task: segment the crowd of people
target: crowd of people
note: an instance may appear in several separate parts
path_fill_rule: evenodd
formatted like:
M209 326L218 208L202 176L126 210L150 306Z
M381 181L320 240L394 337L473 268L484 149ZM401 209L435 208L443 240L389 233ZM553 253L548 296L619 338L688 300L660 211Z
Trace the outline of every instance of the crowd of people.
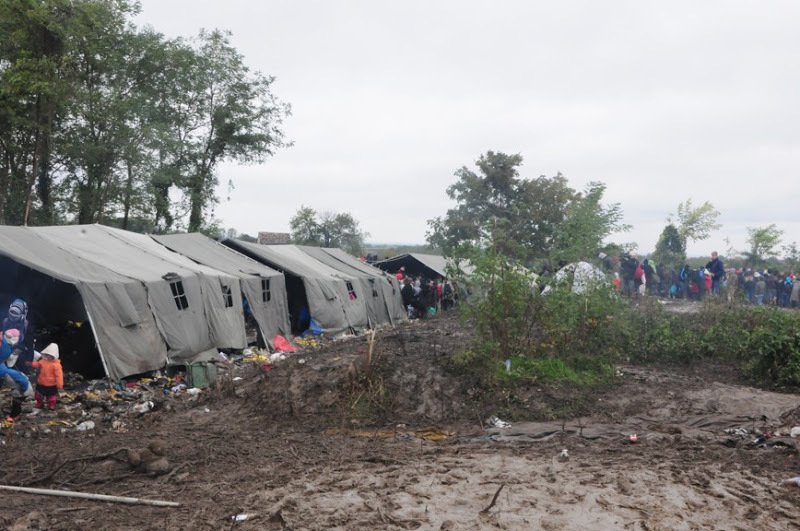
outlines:
M672 268L645 258L641 262L633 252L610 260L604 255L599 256L606 270L614 274L614 285L618 292L626 296L637 296L648 295L666 298L701 300L707 295L724 296L729 299L739 298L756 305L772 305L784 307L796 307L800 305L800 281L793 272L788 272L771 269L757 271L752 268L727 268L716 252L712 252L710 261L704 266L695 267L685 264L678 268Z
M430 279L420 276L413 277L406 275L406 268L402 266L395 275L402 286L401 291L402 302L408 313L408 317L412 319L429 317L435 315L440 311L447 311L455 307L460 299L463 298L463 294L458 292L458 287L456 283L441 277Z

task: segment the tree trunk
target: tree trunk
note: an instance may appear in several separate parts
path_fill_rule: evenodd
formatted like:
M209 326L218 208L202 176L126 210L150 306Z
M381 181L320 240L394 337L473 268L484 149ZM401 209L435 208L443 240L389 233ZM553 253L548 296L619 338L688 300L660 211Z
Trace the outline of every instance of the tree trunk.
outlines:
M127 178L123 201L124 208L122 224L122 229L126 230L128 229L129 215L131 207L131 199L133 187L133 169L130 160L126 160Z

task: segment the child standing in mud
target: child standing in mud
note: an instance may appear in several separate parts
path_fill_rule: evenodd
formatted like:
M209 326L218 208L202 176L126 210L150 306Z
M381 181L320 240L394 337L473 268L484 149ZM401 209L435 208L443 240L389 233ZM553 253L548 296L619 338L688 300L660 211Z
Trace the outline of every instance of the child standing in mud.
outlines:
M39 370L35 395L36 402L35 408L42 409L46 400L48 410L55 410L57 404L58 392L63 389L63 372L59 358L59 350L57 344L51 342L41 353L41 360L32 362L31 366Z

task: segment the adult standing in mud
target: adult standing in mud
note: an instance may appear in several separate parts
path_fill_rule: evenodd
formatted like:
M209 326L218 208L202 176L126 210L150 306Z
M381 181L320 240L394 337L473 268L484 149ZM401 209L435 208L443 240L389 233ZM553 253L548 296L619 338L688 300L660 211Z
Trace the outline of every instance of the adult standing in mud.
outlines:
M724 280L726 275L723 262L719 259L717 251L713 251L711 254L711 260L706 265L706 270L712 275L712 283L711 292L715 295L719 295L721 286Z

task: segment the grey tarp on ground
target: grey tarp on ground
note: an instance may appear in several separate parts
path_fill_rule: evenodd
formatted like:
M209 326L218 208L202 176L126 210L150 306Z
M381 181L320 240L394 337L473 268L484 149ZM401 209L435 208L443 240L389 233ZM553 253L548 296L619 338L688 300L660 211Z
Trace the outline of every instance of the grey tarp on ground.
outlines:
M34 229L39 235L72 254L122 275L142 281L147 289L147 300L161 334L168 346L169 362L177 364L190 362L206 356L215 347L243 348L246 344L239 283L237 278L195 263L185 257L168 250L147 236L96 225L80 226L38 227ZM173 290L179 280L189 306L179 310ZM226 307L223 291L227 287L231 289L232 305Z
M265 340L271 343L273 338L279 334L286 336L291 333L288 317L288 308L285 283L283 274L232 249L199 233L150 236L164 246L197 262L239 277L242 291L248 301L248 304ZM265 279L267 284L261 284Z
M116 380L126 376L160 368L167 363L167 350L147 301L148 295L144 284L138 280L116 273L105 267L84 259L68 250L68 245L60 246L41 236L39 229L0 226L0 254L22 265L58 280L75 286L82 299L93 330L103 364L109 377Z
M367 305L371 321L375 324L389 323L393 324L408 317L403 307L399 284L394 276L388 275L379 269L364 263L338 248L300 247L304 251L309 253L318 260L344 272L363 279L367 295Z
M450 261L443 256L419 253L407 253L376 262L374 266L391 273L397 272L401 266L406 268L406 273L413 276L422 275L430 279L437 277L448 278L447 267ZM463 262L459 265L463 271L468 274L472 272L473 268L468 264Z
M280 245L268 246L228 239L223 243L271 267L300 278L304 286L311 316L326 333L338 333L351 328L358 330L368 327L366 306L357 299L351 301L346 283L352 280L340 272L312 258L294 245Z

